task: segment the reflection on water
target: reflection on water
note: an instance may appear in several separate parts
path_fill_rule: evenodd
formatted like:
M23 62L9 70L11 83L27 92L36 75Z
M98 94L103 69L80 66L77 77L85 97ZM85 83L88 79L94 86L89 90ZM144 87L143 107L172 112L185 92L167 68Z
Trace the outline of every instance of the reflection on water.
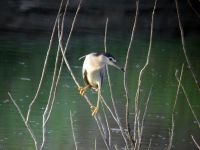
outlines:
M27 37L27 35L17 34L2 34L0 38L1 45L0 50L0 81L1 85L0 90L0 149L7 150L22 150L33 149L33 143L20 117L12 103L8 97L7 92L10 91L24 113L27 113L28 106L39 82L40 75L48 44L48 38L42 37ZM153 89L144 126L144 137L142 147L144 149L148 148L149 139L152 139L152 149L162 149L166 148L168 144L169 130L171 127L171 113L176 94L177 84L174 74L176 69L180 69L184 59L179 40L168 40L154 40L148 69L145 72L143 79L141 93L141 107L144 108L149 89L153 84ZM74 127L79 149L93 149L96 138L98 149L105 149L105 148L96 124L91 115L89 108L82 97L79 95L74 83L66 69L63 70L56 99L51 118L48 123L45 147L46 150L67 149L75 149L73 141L69 115L69 110L73 111ZM175 119L175 132L173 145L174 149L183 149L181 150L196 149L190 137L191 134L200 140L200 132L189 108L182 92L181 91L177 104ZM83 83L81 77L81 62L77 59L81 56L95 50L99 50L103 49L103 37L92 34L77 36L72 37L67 57L72 67L80 82ZM34 106L30 119L31 125L38 139L41 139L41 127L42 115L49 92L52 76L56 51L56 44L53 48L53 52L50 56L47 71L43 85L37 101ZM141 38L134 41L134 51L131 55L128 67L128 85L130 94L130 98L134 99L136 88L138 74L145 61L148 45L148 41ZM125 102L123 83L123 74L117 70L110 68L111 78L118 111L123 122L124 122ZM183 78L183 82L194 109L199 119L200 115L199 110L200 106L199 101L200 95L196 87L189 71L185 68ZM128 38L112 36L108 38L108 46L109 50L118 60L122 66L125 58L125 52L127 48ZM199 77L200 62L198 49L200 48L200 44L192 39L188 39L189 56L196 72ZM124 145L116 124L108 114L114 143L115 142L119 147ZM106 98L109 104L111 104L108 91L108 85L104 83L103 90L103 94ZM95 104L96 94L88 90L88 94ZM133 100L130 106L133 111ZM130 117L133 117L133 112Z

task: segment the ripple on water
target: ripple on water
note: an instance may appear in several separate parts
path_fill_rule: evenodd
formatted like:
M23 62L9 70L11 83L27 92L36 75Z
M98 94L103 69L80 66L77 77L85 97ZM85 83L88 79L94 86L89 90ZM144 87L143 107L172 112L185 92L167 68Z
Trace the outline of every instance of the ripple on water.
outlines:
M31 81L31 78L25 77L21 77L20 80L25 81Z

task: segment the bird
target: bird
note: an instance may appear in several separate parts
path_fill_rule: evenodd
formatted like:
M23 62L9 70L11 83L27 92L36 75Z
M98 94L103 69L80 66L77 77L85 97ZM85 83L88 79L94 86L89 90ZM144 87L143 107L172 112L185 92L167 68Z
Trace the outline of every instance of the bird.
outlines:
M92 116L96 115L96 114L98 111L102 85L105 77L106 67L108 65L112 66L124 72L124 69L120 67L119 66L115 58L112 54L105 52L93 52L79 58L79 60L85 58L83 63L82 70L82 76L85 83L85 86L83 87L79 87L79 91L82 96L83 96L86 90L86 89L91 88L95 89L98 93L98 98L96 108L95 106L91 106Z

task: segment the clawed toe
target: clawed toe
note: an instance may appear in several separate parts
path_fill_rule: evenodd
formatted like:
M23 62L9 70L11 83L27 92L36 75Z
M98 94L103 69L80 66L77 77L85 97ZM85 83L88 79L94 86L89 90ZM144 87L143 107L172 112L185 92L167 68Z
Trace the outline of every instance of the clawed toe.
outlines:
M79 93L83 96L86 90L86 89L90 87L90 85L86 85L85 87L78 87Z
M98 111L98 107L92 106L90 107L92 112L92 116L95 116Z
M85 92L86 89L82 87L79 87L78 89L80 94L83 96Z

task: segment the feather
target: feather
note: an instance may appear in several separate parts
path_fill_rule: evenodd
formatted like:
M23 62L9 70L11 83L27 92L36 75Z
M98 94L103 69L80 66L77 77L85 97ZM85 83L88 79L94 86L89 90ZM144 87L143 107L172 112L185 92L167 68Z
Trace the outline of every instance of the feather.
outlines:
M88 55L85 55L81 57L78 59L80 60L86 57Z

